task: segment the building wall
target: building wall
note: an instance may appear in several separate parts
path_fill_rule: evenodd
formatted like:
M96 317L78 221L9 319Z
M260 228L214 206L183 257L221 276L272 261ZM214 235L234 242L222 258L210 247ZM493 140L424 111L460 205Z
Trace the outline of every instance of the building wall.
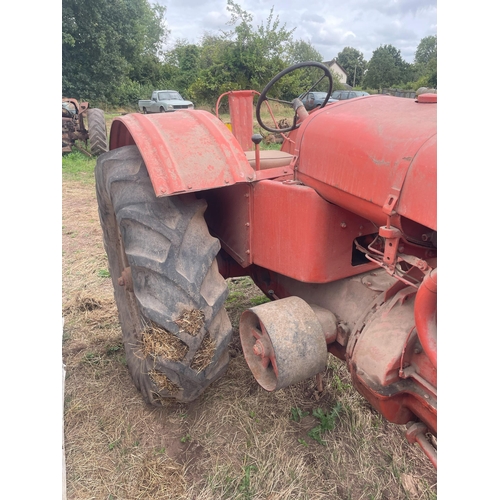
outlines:
M347 76L340 68L336 62L334 62L330 67L331 71L335 74L337 74L339 78L341 83L346 83L347 81Z

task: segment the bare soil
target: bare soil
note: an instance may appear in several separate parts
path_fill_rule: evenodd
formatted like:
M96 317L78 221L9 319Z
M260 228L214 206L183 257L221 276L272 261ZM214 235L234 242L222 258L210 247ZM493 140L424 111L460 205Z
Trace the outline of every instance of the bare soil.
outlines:
M111 281L108 274L92 179L82 174L81 180L63 180L63 316L65 320L62 351L67 373L64 411L67 493L67 499L274 499L436 499L436 471L418 448L407 443L400 427L390 424L377 414L351 386L349 376L342 363L332 357L324 374L324 392L318 393L313 379L274 393L267 393L255 382L244 360L238 335L238 323L241 312L262 300L262 294L248 278L228 280L230 292L226 305L235 331L230 350L231 360L226 375L213 384L198 400L189 404L171 403L163 408L153 408L144 402L128 374ZM318 431L320 419L312 414L320 410L328 415L339 402L342 410L332 430Z

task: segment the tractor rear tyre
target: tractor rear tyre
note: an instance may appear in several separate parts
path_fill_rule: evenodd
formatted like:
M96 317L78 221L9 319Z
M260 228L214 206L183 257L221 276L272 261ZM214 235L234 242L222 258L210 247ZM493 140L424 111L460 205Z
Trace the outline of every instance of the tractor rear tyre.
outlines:
M96 108L92 108L87 111L89 141L91 154L95 156L98 156L108 151L106 123L103 110Z
M228 346L232 336L232 327L223 305L228 294L226 282L219 273L216 258L220 248L220 242L210 235L204 217L207 202L191 194L160 198L156 197L146 167L136 146L127 146L112 151L98 158L95 170L97 198L105 249L107 254L122 331L127 362L131 377L147 402L160 407L168 398L183 402L192 401L225 372L229 361Z

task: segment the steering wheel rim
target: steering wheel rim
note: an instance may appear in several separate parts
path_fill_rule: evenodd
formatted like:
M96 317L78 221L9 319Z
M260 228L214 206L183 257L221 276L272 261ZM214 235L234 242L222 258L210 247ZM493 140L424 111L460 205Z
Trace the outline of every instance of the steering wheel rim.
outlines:
M278 73L265 87L259 97L256 108L256 118L260 126L266 130L273 133L284 133L296 129L301 125L297 121L297 115L295 112L293 124L289 127L282 129L278 129L272 128L264 124L261 118L261 107L264 102L268 102L267 94L272 87L276 84L276 82L288 74L298 69L311 66L316 67L323 70L324 74L309 90L301 95L302 96L306 94L316 87L317 84L326 76L329 82L329 88L326 97L320 107L323 108L329 100L333 90L333 78L329 69L321 63L313 61L308 61L295 64ZM289 104L294 104L290 102L284 101Z

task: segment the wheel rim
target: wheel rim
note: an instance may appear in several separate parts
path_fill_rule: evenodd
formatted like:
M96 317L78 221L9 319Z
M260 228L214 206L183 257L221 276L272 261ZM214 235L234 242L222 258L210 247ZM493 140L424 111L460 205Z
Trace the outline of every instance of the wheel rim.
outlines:
M255 378L263 388L269 391L275 390L278 384L279 373L274 350L270 337L264 325L254 313L250 311L245 311L240 319L245 324L244 331L242 338L242 344L246 361Z

